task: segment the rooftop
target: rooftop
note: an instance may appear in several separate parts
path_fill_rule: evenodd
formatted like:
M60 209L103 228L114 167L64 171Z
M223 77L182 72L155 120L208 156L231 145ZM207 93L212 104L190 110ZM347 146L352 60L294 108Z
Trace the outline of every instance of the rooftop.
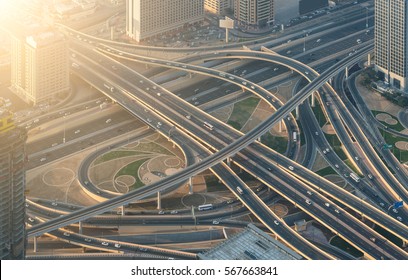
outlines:
M215 260L293 260L302 259L302 256L298 254L291 249L276 240L250 223L245 230L233 236L226 241L221 243L207 252L198 254L200 259Z

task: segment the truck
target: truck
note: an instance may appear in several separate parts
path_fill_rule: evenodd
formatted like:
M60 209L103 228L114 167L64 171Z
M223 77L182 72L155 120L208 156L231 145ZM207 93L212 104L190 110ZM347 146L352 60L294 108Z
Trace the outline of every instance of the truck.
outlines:
M357 174L356 174L352 172L351 171L350 176L354 181L358 183L359 181L360 183L360 179Z
M293 133L293 141L296 142L297 142L297 133L295 130Z
M105 83L104 82L104 87L111 91L112 93L114 91L114 87L111 86Z

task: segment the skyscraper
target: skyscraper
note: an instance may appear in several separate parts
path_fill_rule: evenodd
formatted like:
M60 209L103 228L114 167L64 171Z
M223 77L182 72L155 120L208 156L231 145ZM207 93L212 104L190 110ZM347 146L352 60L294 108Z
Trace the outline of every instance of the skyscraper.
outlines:
M232 9L233 7L233 0L205 0L204 5L205 3L205 10L212 13L219 15L226 13L227 9Z
M235 0L234 10L234 14L235 18L240 24L258 26L262 26L266 25L271 22L274 18L274 0Z
M187 24L193 24L204 20L204 0L126 0L126 32L128 36L138 41L157 35L180 28Z
M62 34L48 31L42 31L29 36L18 34L13 36L12 43L12 61L11 80L14 91L24 100L29 103L35 104L52 100L57 94L69 92L69 69L68 46L67 41Z
M408 0L375 0L375 67L379 74L387 82L391 85L406 92L408 91L408 5Z
M0 203L0 259L23 259L25 255L25 200L24 196L25 186L25 150L26 134L25 130L14 126L12 119L11 113L5 110L0 108L0 192L1 196Z

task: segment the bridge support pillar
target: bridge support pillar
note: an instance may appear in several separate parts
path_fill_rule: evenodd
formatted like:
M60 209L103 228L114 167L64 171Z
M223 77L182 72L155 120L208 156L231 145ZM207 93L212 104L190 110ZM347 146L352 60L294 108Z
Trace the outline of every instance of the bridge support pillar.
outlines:
M311 96L311 106L314 107L315 107L315 96L316 92L313 92Z
M189 72L189 78L191 79L193 75L191 74L193 73Z
M190 177L189 180L189 194L193 194L193 186L192 177Z
M405 248L408 246L408 241L407 240L403 240L403 242L402 247Z
M295 108L296 112L295 110L296 120L299 120L299 115L300 109L299 111L299 106L296 106L296 110Z
M82 221L79 221L79 234L82 234L83 230L83 228Z
M125 208L123 204L120 208L121 212L121 216L125 216Z
M261 142L261 136L259 136L257 140L260 142Z
M112 40L113 42L114 38L114 28L112 25L111 30L110 34L111 32L110 36L110 40Z
M231 158L229 157L227 157L227 165L230 166L231 166Z
M161 192L159 192L161 191L157 192L157 209L160 210L161 208Z
M349 75L349 70L347 66L345 69L345 75L346 79L347 79Z
M367 66L370 66L371 64L371 53L369 53L367 59Z
M280 122L279 120L278 131L281 132L282 132L283 120L281 120Z
M34 236L33 241L33 252L37 252L37 236Z

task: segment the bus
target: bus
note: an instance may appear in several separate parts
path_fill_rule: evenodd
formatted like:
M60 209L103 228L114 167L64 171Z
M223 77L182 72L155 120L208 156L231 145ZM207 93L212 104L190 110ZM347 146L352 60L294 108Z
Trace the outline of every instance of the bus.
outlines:
M355 173L351 172L350 175L350 176L354 181L358 183L359 181L360 183L360 178Z
M198 208L199 212L200 211L210 210L213 209L213 205L211 204L202 204L204 205L199 205Z
M204 122L204 126L210 130L213 130L214 129L213 125L209 124L208 122Z
M243 194L243 190L238 186L236 188L239 193L239 194Z

